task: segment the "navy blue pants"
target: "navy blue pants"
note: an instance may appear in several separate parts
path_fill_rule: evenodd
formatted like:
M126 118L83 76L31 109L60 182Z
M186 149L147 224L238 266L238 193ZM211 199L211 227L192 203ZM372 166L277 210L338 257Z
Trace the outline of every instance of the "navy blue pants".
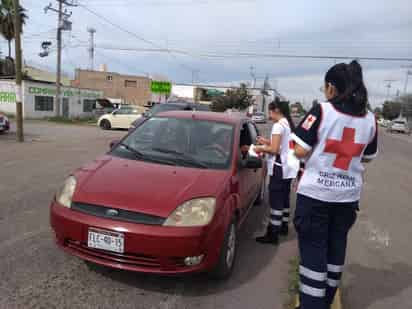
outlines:
M347 239L348 232L355 222L357 216L358 202L350 203L330 203L317 200L298 194L297 199L294 223L298 236L298 240L300 255L300 265L299 269L300 279L300 297L301 309L329 309L334 299L341 278L346 255Z
M273 176L270 177L269 190L269 197L271 209L270 212L270 224L272 232L277 233L283 225L288 225L290 213L290 199L291 183L291 179L283 179L283 175L281 166L275 165L274 167Z

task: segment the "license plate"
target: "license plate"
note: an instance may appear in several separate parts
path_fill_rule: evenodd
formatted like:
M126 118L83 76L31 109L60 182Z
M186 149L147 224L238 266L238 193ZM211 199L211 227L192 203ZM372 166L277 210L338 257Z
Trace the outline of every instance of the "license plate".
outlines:
M124 253L124 235L121 233L103 230L90 228L88 231L88 247L98 249L120 253Z

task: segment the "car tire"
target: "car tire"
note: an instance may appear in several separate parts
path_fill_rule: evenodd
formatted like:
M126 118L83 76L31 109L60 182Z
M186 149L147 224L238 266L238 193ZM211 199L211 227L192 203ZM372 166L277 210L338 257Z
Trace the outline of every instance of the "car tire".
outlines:
M236 221L232 220L226 232L220 254L218 262L213 270L210 274L213 279L221 280L225 280L229 278L233 271L236 259L237 247L237 240Z
M105 119L103 119L100 123L100 127L104 130L110 130L111 128L111 124L109 120Z

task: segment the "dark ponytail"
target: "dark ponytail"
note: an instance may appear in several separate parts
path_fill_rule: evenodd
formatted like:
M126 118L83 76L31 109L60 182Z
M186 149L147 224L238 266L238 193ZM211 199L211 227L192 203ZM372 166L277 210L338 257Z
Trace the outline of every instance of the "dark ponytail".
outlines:
M334 66L328 71L325 77L325 84L331 83L339 92L338 96L331 100L331 103L350 104L353 112L360 115L364 115L367 111L368 101L368 93L364 83L362 67L355 59L349 64L341 63Z
M288 120L292 133L295 129L295 126L293 121L291 117L289 103L288 101L281 101L279 97L276 97L274 101L269 104L269 110L272 111L279 110L279 112Z

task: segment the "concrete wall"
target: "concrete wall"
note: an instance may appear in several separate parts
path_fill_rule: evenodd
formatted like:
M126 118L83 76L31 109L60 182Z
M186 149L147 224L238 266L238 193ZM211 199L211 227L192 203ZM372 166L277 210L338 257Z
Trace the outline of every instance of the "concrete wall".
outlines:
M75 79L72 83L72 86L76 86L82 88L88 88L97 89L103 91L105 97L115 98L119 98L130 104L139 105L143 106L152 99L151 88L151 80L146 77L123 75L111 72L95 71L81 70L77 69L76 72ZM125 84L127 80L129 84Z

